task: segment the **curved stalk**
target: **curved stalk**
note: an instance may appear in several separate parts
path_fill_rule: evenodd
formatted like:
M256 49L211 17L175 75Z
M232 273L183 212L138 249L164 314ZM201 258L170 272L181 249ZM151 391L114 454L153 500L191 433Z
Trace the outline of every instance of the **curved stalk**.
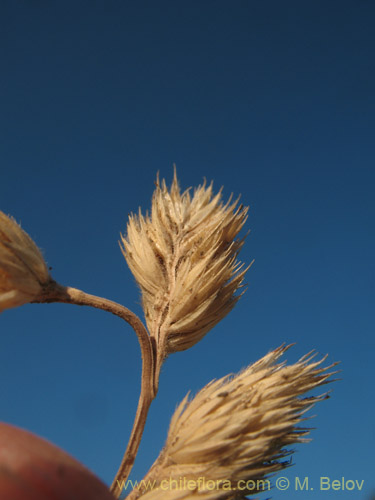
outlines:
M117 498L120 496L134 463L145 426L146 421L149 408L153 398L142 397L141 394L130 438L121 463L110 488L111 493Z
M45 303L58 302L89 306L104 310L122 318L131 325L137 335L141 350L142 360L142 367L141 390L136 414L132 430L126 450L119 468L111 486L110 490L117 499L120 496L123 485L128 477L134 462L140 443L145 425L148 412L151 402L155 398L157 390L154 384L155 362L153 346L151 340L145 327L141 320L131 311L125 307L117 303L110 300L95 296L74 288L62 286L52 280L44 289L40 297L32 302Z

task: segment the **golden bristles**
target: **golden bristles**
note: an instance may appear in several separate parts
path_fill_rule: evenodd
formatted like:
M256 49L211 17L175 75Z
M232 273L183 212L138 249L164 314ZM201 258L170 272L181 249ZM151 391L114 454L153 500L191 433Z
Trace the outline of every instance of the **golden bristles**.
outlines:
M14 307L33 301L42 291L42 287L48 283L50 279L49 273L43 257L40 251L34 242L28 235L14 220L0 211L0 312L6 309Z
M303 394L327 382L332 373L326 371L334 365L325 368L320 366L325 359L312 363L313 354L309 353L293 365L275 364L288 347L281 346L232 378L228 376L208 384L189 403L187 395L181 403L172 418L165 447L145 478L142 484L151 486L148 491L140 489L129 496L131 500L140 496L145 500L201 498L206 500L243 498L267 489L268 475L286 467L290 462L283 460L292 453L284 447L305 441L310 429L296 426L303 420L304 413L316 402L325 399L328 395L300 398Z
M246 221L248 208L230 200L224 205L221 201L221 191L213 197L212 184L207 187L205 183L197 188L192 196L189 189L181 194L175 171L171 189L167 189L165 181L160 184L158 179L152 202L151 214L144 217L141 213L129 217L126 236L122 235L122 250L126 260L142 291L142 302L147 324L151 337L155 338L158 349L159 357L163 358L172 352L185 350L196 343L231 310L240 296L235 294L241 286L246 270L237 260L237 255L244 241L235 239Z

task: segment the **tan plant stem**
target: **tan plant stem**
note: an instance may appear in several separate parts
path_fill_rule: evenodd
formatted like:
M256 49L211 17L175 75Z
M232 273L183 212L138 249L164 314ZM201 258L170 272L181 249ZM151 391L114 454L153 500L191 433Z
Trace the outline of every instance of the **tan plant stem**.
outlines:
M121 485L128 477L134 462L140 443L145 425L148 412L151 402L155 397L157 391L154 384L155 360L153 345L146 329L141 320L131 311L125 307L117 303L110 300L95 296L74 288L62 286L52 280L44 287L43 292L34 302L43 303L58 302L89 306L104 310L122 318L131 325L137 335L141 350L142 358L142 367L141 390L136 414L130 438L121 463L109 491L117 498L121 495Z
M149 398L140 396L138 406L129 442L118 470L110 488L111 493L118 499L133 466L142 436L144 429L149 408L153 398L149 397Z

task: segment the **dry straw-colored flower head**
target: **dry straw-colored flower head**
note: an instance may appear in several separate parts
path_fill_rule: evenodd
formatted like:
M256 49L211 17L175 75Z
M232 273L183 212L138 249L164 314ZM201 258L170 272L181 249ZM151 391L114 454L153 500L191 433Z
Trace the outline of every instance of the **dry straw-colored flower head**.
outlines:
M235 239L246 221L247 208L229 200L225 205L221 201L221 191L213 197L212 184L206 187L205 183L197 188L192 196L189 189L181 194L175 171L171 190L167 189L165 181L160 184L158 178L152 200L151 214L144 217L139 210L139 216L131 215L127 227L127 235L122 237L122 250L126 260L142 291L142 302L147 324L151 337L155 338L159 355L162 359L170 353L187 349L196 343L231 310L240 296L235 294L241 286L246 271L236 258L243 242Z
M172 419L165 447L145 478L144 483L149 485L149 492L141 488L130 495L130 500L142 495L142 500L171 500L195 497L212 500L220 498L225 499L243 498L258 493L271 486L266 476L287 466L290 462L283 460L292 452L284 447L305 441L310 429L297 426L303 419L304 414L315 402L325 399L328 395L300 398L303 394L327 382L332 373L326 371L332 367L321 367L322 361L312 362L314 354L310 353L293 365L275 364L288 347L280 347L232 378L228 376L207 385L189 402L187 396L178 407Z
M0 211L0 312L8 308L16 307L23 304L33 301L42 291L42 287L46 285L51 279L44 259L40 251L34 242L28 235L14 220Z

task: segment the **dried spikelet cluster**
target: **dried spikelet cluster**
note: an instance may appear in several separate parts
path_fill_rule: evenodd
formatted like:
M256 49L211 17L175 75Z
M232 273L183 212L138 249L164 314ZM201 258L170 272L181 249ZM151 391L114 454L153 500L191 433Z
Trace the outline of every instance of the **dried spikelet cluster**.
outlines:
M23 304L30 302L41 293L43 285L46 285L50 280L50 278L46 264L40 251L33 241L12 218L10 218L0 211L0 312L8 308L16 307Z
M132 326L139 340L142 356L141 393L132 432L121 464L110 489L115 498L119 497L130 472L136 456L150 405L157 393L160 367L168 354L187 349L196 343L232 309L239 297L246 270L237 258L244 241L237 238L246 220L248 208L230 200L223 204L221 193L213 195L212 184L199 186L192 195L189 189L181 193L175 171L171 189L167 189L165 181L157 182L150 215L130 215L126 235L121 236L121 248L127 262L141 289L143 305L148 331L138 317L127 308L107 299L88 294L78 289L59 285L50 276L42 254L33 241L13 219L0 212L0 311L30 302L59 302L96 307L117 315ZM289 465L285 458L292 453L285 447L308 440L309 428L299 426L310 406L328 396L302 397L308 391L329 382L329 368L320 365L325 360L313 361L315 354L309 353L292 366L277 362L288 347L281 346L235 376L228 376L207 385L191 401L186 395L172 418L165 447L138 489L134 489L127 498L133 500L139 497L145 500L172 500L193 498L236 500L264 491L268 476Z
M256 488L257 481L283 468L289 463L280 461L291 453L284 446L305 441L310 429L296 427L303 420L302 416L313 404L327 396L300 398L302 394L325 383L332 374L319 365L325 360L311 362L314 355L308 354L292 365L275 364L288 347L280 347L232 378L226 377L212 382L205 387L189 402L186 396L172 418L165 448L147 475L145 481L155 481L153 489L147 492L133 492L128 499L140 496L145 500L153 500L164 498L168 500L195 497L213 500L219 498L227 499L242 498L262 490ZM233 488L247 483L249 487L234 492Z
M243 242L235 239L246 220L247 209L230 200L224 205L221 201L221 191L214 197L212 191L212 184L208 187L204 184L196 189L193 195L187 190L181 194L175 172L171 188L169 192L163 179L161 186L158 181L153 196L151 214L144 217L141 213L130 216L127 228L127 236L122 236L122 250L126 260L142 291L142 299L145 316L150 335L156 339L159 357L163 358L170 353L187 349L197 342L232 309L238 298L235 294L240 287L246 271L236 259Z

